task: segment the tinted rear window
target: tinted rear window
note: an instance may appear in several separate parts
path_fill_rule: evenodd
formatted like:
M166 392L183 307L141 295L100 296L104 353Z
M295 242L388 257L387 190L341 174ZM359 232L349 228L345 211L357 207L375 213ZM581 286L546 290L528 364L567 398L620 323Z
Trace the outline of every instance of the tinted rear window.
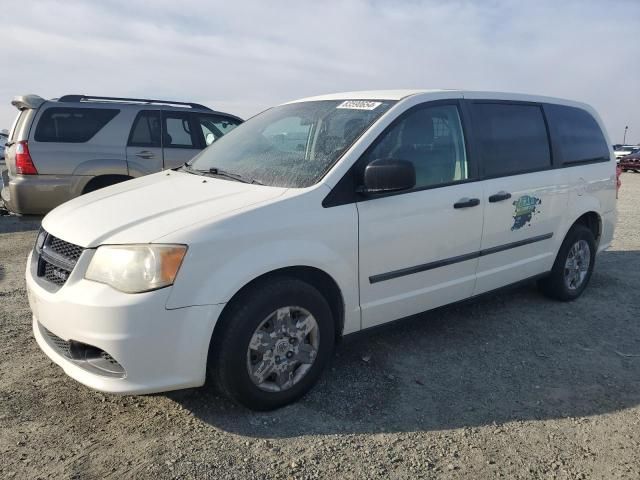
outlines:
M599 126L593 117L586 111L578 108L556 105L547 105L545 109L550 126L555 136L563 163L572 163L602 160L609 161L609 149L604 136Z
M82 143L89 140L96 134L112 119L120 112L116 109L76 108L62 108L54 107L46 110L41 116L36 129L35 136L35 140L39 142Z
M151 147L161 148L161 115L160 111L142 111L138 113L133 125L128 142L128 146Z
M510 175L549 168L551 164L550 150L545 122L541 107L534 105L489 103L475 103L473 107L473 121L477 138L480 144L482 155L482 162L485 175L491 177Z

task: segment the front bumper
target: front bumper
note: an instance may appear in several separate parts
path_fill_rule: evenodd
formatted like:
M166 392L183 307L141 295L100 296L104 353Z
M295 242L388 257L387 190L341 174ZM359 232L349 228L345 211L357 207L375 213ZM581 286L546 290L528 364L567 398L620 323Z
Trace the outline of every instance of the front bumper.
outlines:
M206 375L206 363L210 338L223 305L208 305L171 309L165 308L171 287L140 294L123 294L106 285L82 279L93 251L85 250L65 284L57 290L50 289L44 280L36 275L31 253L27 264L26 279L29 302L33 315L33 333L40 348L72 378L94 389L110 393L133 394L149 393L204 385ZM92 346L105 352L121 366L124 371L121 375L108 374L95 368L91 363L68 358L50 334L62 341L71 341Z

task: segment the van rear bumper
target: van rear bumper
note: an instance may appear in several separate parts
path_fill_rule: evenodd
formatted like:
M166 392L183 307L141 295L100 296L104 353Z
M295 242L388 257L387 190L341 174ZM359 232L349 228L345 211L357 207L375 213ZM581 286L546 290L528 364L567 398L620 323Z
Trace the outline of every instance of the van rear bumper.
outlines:
M44 214L61 204L76 196L79 184L86 182L86 177L49 175L18 175L10 178L6 169L2 174L3 186L1 195L7 209L18 214Z

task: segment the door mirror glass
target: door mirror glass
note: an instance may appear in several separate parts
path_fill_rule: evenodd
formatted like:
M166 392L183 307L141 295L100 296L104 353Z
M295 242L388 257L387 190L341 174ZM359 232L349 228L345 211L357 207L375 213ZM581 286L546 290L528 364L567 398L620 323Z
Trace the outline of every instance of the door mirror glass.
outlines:
M414 166L411 162L403 160L389 159L377 159L372 161L365 167L363 180L364 186L360 193L372 194L407 190L413 188L416 183L416 174Z

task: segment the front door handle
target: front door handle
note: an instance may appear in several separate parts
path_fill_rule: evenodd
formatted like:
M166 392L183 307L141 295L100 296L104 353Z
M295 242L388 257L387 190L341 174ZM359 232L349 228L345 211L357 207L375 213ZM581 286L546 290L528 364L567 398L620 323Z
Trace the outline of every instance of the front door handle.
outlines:
M497 193L490 196L489 197L489 202L492 203L503 201L511 198L511 194L507 192L503 191L501 191Z
M137 153L136 156L143 159L150 159L154 157L155 155L153 152L149 151L141 151Z
M455 209L467 208L476 206L480 204L480 200L477 198L462 198L457 202L453 205Z

